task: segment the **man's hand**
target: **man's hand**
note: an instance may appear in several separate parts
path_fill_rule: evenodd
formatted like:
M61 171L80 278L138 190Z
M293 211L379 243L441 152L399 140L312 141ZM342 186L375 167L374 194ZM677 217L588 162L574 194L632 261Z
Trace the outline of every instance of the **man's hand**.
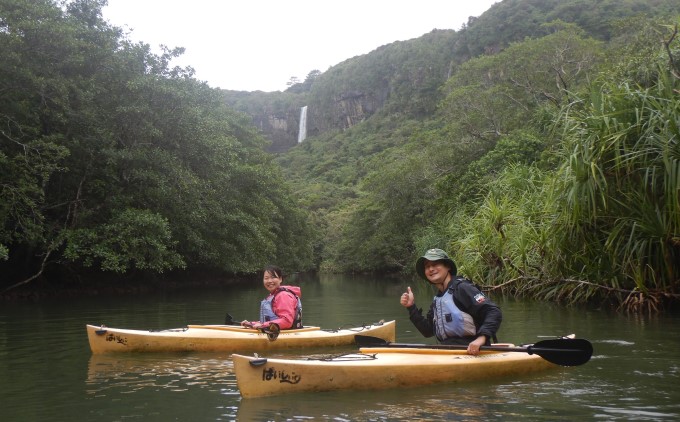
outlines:
M467 349L467 353L474 356L479 355L481 346L483 346L486 342L486 336L482 335L481 335L469 344Z
M407 291L401 295L400 300L400 304L403 306L408 308L414 304L415 300L414 294L412 292L410 287L411 286L407 287Z

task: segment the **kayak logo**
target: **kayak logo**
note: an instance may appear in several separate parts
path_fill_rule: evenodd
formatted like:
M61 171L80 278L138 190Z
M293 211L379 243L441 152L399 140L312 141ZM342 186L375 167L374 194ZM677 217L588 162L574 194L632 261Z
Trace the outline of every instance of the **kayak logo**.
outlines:
M114 342L122 345L127 346L127 338L120 336L121 335L108 334L105 339L108 342Z
M268 381L277 380L281 383L298 384L301 380L301 376L295 373L289 374L284 370L276 370L274 367L264 368L262 374L262 381Z
M486 298L484 294L483 293L479 293L474 296L474 300L478 303L482 303L485 302Z

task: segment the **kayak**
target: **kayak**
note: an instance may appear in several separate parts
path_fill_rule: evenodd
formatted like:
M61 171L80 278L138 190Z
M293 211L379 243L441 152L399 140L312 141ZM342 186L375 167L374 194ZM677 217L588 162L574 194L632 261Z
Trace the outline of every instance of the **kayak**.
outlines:
M468 355L465 350L437 349L424 345L420 348L400 347L361 347L359 352L326 358L288 359L273 359L233 354L232 358L238 387L243 398L253 398L303 392L317 392L339 390L373 390L404 387L409 387L448 382L463 382L504 377L513 377L560 367L538 355L526 353L529 349L518 348L506 343L492 349L524 350L524 353L516 351L482 351L479 356ZM569 350L557 351L552 353L569 353ZM589 358L585 359L581 359L580 364Z
M183 328L160 330L156 331L112 328L104 326L86 325L90 348L93 354L124 352L184 352L189 351L208 352L264 351L299 348L329 347L347 345L353 345L357 334L373 336L389 341L395 340L395 320L384 322L382 321L368 325L362 325L350 328L328 329L312 326L289 330L282 330L272 337L271 332L264 332L260 330L229 325L189 325Z

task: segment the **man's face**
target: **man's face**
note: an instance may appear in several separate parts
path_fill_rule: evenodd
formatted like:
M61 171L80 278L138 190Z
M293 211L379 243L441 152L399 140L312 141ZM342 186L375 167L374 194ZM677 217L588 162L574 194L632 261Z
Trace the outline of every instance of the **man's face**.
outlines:
M429 282L435 285L441 285L446 282L446 280L449 274L449 267L442 261L433 261L425 260L424 265L424 272Z

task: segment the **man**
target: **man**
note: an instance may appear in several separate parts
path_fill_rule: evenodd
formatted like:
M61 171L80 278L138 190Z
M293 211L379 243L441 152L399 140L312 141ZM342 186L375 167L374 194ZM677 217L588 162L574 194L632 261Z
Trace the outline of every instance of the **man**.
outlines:
M440 343L468 345L467 354L478 355L481 346L490 344L501 324L502 316L501 309L467 279L457 276L457 267L453 260L441 249L430 249L416 261L416 271L421 278L425 279L438 289L426 317L422 315L422 310L415 307L415 297L409 286L400 299L400 304L408 309L410 319L417 329L426 337L436 336Z

